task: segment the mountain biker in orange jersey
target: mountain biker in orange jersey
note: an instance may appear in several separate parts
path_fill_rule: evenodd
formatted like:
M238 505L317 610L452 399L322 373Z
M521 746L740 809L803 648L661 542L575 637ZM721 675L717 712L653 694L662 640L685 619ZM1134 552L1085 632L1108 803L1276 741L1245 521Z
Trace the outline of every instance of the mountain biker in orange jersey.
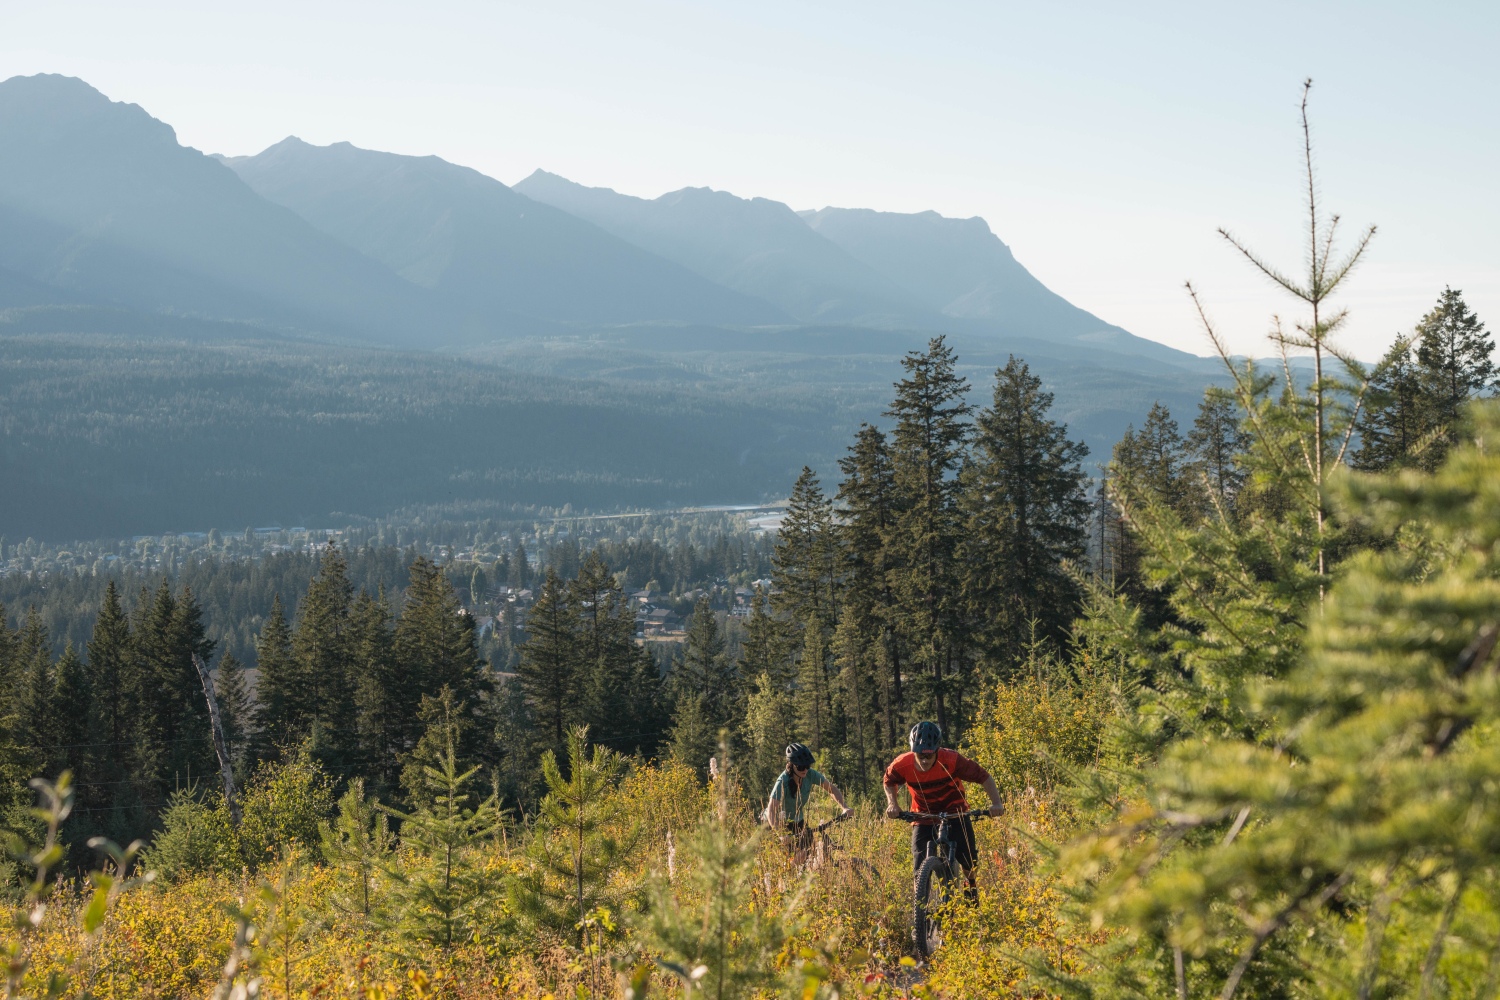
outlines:
M994 778L978 764L953 750L941 747L942 731L936 722L921 721L909 733L910 751L896 758L885 772L883 785L887 801L886 816L899 819L901 811L896 792L903 785L909 787L913 812L932 813L961 813L969 810L962 782L981 783L990 800L989 816L998 817L1004 811ZM971 818L963 817L953 825L955 844L954 859L963 866L970 886L974 886L975 837ZM912 822L912 854L914 871L919 867L937 833L936 820L919 819Z
M786 767L773 785L764 814L767 825L774 829L785 824L786 832L792 841L799 862L803 859L812 842L812 836L806 825L806 806L814 788L821 787L831 795L847 816L850 812L839 788L811 766L814 760L811 750L801 743L793 743L785 748Z

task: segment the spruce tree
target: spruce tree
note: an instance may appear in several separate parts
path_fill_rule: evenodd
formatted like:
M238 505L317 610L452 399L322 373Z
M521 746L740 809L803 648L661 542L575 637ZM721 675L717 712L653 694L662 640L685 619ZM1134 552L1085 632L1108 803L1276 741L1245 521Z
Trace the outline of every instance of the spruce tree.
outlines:
M555 572L549 570L526 620L527 640L522 646L518 674L522 684L535 705L545 744L558 748L563 747L566 733L577 717L579 693L582 685L575 653L575 620L570 609L565 586Z
M1164 404L1155 402L1139 432L1130 426L1115 449L1113 474L1120 479L1128 479L1131 490L1149 492L1153 499L1188 521L1204 513L1204 498L1200 479L1194 474L1193 458L1174 418Z
M246 770L247 752L254 734L254 702L245 677L244 668L232 654L225 652L214 674L214 687L228 748L237 774L243 775Z
M973 460L962 481L966 531L959 552L965 569L964 594L977 633L985 640L991 661L1006 670L1020 660L1023 641L1035 627L1046 638L1060 641L1073 621L1079 602L1078 588L1065 566L1084 557L1089 509L1085 477L1080 464L1088 447L1068 439L1065 426L1048 417L1053 398L1025 363L1012 356L996 374L992 405L976 417Z
M751 596L749 614L746 618L744 636L740 648L741 657L738 672L741 677L753 679L763 675L772 683L784 689L790 688L793 673L790 658L790 641L783 622L767 611L768 598L758 585Z
M841 577L845 582L845 602L854 606L859 621L878 631L885 668L883 682L887 734L885 742L895 743L895 718L901 717L903 696L901 668L903 660L892 576L895 567L891 538L899 511L900 499L885 436L878 428L862 423L849 452L838 464L845 477L836 496L841 506L840 549L843 561Z
M32 797L26 782L37 775L34 749L26 740L20 706L20 635L10 628L4 606L0 603L0 816L11 815L30 806Z
M1380 471L1422 464L1433 422L1434 410L1415 358L1414 343L1399 337L1373 371L1358 424L1360 444L1350 463L1357 469Z
M778 540L773 556L775 591L772 598L773 607L794 621L803 622L814 616L826 617L834 613L837 582L837 543L833 527L832 503L825 495L813 470L804 466L794 485L778 534Z
M680 692L675 698L671 724L667 736L667 751L673 759L694 769L701 778L708 774L709 762L719 741L721 730L716 724L706 694L699 692Z
M822 622L814 616L805 623L803 629L804 641L798 661L796 679L795 716L803 741L819 748L827 746L831 741L834 718L829 679L828 649Z
M1470 399L1488 392L1495 386L1497 370L1493 357L1495 345L1483 324L1467 306L1460 292L1449 287L1440 296L1437 304L1417 325L1415 331L1416 351L1423 381L1433 404L1432 423L1451 428L1459 418L1462 408Z
M1205 510L1204 493L1192 467L1192 459L1175 421L1166 406L1156 402L1139 432L1131 425L1115 446L1107 474L1119 522L1113 556L1114 586L1142 611L1149 627L1159 627L1174 619L1168 596L1152 585L1145 563L1146 556L1141 537L1140 513L1148 503L1181 522L1196 524Z
M510 585L517 590L530 588L532 581L529 558L520 538L518 537L508 564Z
M1205 393L1186 444L1193 457L1191 465L1206 485L1211 502L1224 512L1233 513L1236 499L1244 485L1246 475L1238 460L1248 445L1249 437L1240 425L1240 411L1231 393L1217 387L1210 387Z
M861 622L853 606L846 605L840 621L832 636L831 649L839 696L836 700L842 711L844 748L849 763L853 765L861 791L871 790L871 768L880 766L875 757L894 741L882 738L877 722L877 714L881 703L875 659L872 655L869 637L873 634L867 623Z
M456 707L450 696L446 702L449 712L433 720L436 738L420 744L425 754L419 762L422 786L419 807L407 813L386 809L401 822L402 863L384 866L391 882L383 921L405 946L408 957L425 964L431 946L446 948L474 940L497 923L495 888L479 851L499 835L504 819L494 795L479 801L471 789L480 769L476 766L462 771L458 759L459 721L451 711ZM358 847L367 855L373 854L373 843Z
M641 745L641 721L635 714L642 704L639 691L634 690L640 679L641 660L646 654L634 643L635 616L608 565L597 552L590 552L584 559L577 577L570 585L569 604L577 617L576 654L581 672L582 716L598 740L622 749L632 740L632 747Z
M15 665L15 655L19 641L19 635L9 627L9 620L4 604L0 601L0 703L12 705L17 686L14 673Z
M575 727L568 733L566 777L552 750L544 755L541 768L549 791L541 803L536 830L526 850L527 869L508 886L511 909L530 926L545 928L574 941L581 941L585 918L602 906L616 912L640 897L640 881L626 873L626 861L642 834L639 825L624 825L614 788L627 766L624 757L600 745L588 750L586 727Z
M685 995L724 1000L765 995L761 991L775 984L778 960L796 927L788 914L769 912L756 903L758 835L743 835L733 822L736 806L727 779L717 780L714 809L683 842L683 873L675 880L658 874L651 887L651 904L638 923L647 946L681 985Z
M444 688L435 696L423 696L417 715L421 736L403 764L401 783L407 804L414 808L430 805L430 790L426 768L438 762L451 746L457 756L457 765L462 771L475 763L465 747L474 744L471 735L475 725L466 705L457 700L450 689Z
M420 696L413 697L417 682L401 670L393 651L393 618L383 588L376 596L362 590L355 598L350 611L350 645L356 680L354 692L361 759L373 793L389 794L397 787L403 757L415 743L419 733L412 729Z
M188 587L184 587L175 599L169 624L170 640L167 657L155 662L159 670L158 681L167 709L162 735L166 751L166 764L174 774L211 776L219 772L218 758L214 748L211 724L202 678L194 661L195 656L207 662L212 658L216 643L207 638L201 607Z
M373 800L366 797L364 778L353 778L338 804L338 815L334 821L320 823L321 852L325 861L339 876L340 884L331 897L332 905L342 913L369 917L375 907L374 887L377 877L388 862L394 843L386 813L378 809Z
M96 794L100 789L95 763L100 757L94 744L96 728L92 693L86 668L70 641L53 669L53 689L50 709L53 721L49 729L57 748L49 763L48 773L59 773L65 769L72 770L76 788L82 789L78 808L94 808L98 804Z
M1142 549L1145 578L1169 601L1175 621L1153 626L1127 596L1097 591L1077 632L1084 649L1107 650L1146 683L1123 687L1128 699L1103 741L1108 757L1081 790L1080 803L1113 818L1067 853L1084 920L1129 926L1103 944L1082 983L1049 960L1048 990L1106 997L1188 995L1281 996L1304 991L1287 985L1319 950L1341 945L1306 935L1303 912L1332 903L1344 885L1314 856L1310 865L1284 847L1238 868L1268 811L1251 805L1269 796L1292 808L1327 794L1358 811L1368 792L1358 782L1327 784L1296 744L1323 728L1316 718L1290 729L1279 715L1274 693L1301 662L1306 629L1327 620L1335 561L1345 554L1345 528L1328 504L1355 430L1353 409L1364 389L1363 372L1331 340L1346 316L1328 301L1355 267L1374 233L1367 229L1350 253L1335 259L1331 223L1319 214L1304 100L1308 205L1306 277L1285 276L1225 233L1256 267L1309 307L1310 315L1290 331L1277 324L1277 348L1311 351L1312 380L1294 379L1285 365L1280 378L1233 360L1212 325L1204 323L1228 370L1250 440L1240 462L1248 475L1234 516L1186 517L1142 476L1123 476L1115 494ZM1302 817L1302 833L1334 844L1379 843L1394 828L1353 830L1336 817L1313 823ZM1400 700L1405 687L1340 682L1335 704L1347 704L1375 692ZM1209 756L1241 766L1249 784L1189 766ZM1363 733L1393 733L1412 748L1414 730L1370 724ZM1329 987L1340 995L1374 995L1346 983ZM1221 801L1213 811L1198 808L1214 797ZM1386 758L1376 753L1366 757L1379 768ZM1244 882L1224 877L1239 868Z
M353 589L348 578L346 562L338 548L330 540L321 556L318 570L298 608L297 622L292 637L292 652L298 663L295 674L300 686L296 697L309 734L316 729L319 751L336 774L357 754L356 733L355 682L350 617Z
M305 737L308 729L305 705L300 699L304 688L300 674L302 665L293 652L292 638L279 593L274 595L271 608L256 641L258 679L257 686L258 715L256 724L262 757L274 754L278 748L292 746Z
M22 742L32 747L37 771L53 771L63 764L57 757L53 695L55 684L50 638L37 607L29 607L19 632L19 640L13 656L18 683L19 733Z
M432 562L420 556L410 566L411 581L400 619L396 622L395 651L397 662L416 679L418 694L436 694L445 687L452 688L454 697L470 706L476 705L484 684L474 638L474 621L463 607L446 574Z
M473 619L463 607L445 574L435 564L420 556L409 567L410 581L404 605L394 631L394 653L400 668L416 679L416 695L433 695L445 687L450 688L457 700L474 708L488 685L480 669Z
M132 719L128 712L127 687L131 653L131 640L129 624L114 581L109 580L87 649L88 669L96 707L96 718L99 729L97 739L105 744L108 752L101 762L110 773L108 780L119 781L118 764L127 743Z
M898 626L904 634L908 656L922 673L923 715L929 712L947 730L949 694L958 686L954 671L960 667L963 637L958 630L960 583L955 553L961 531L957 477L969 435L971 406L964 400L970 384L957 373L957 359L943 337L931 339L926 352L910 352L901 362L907 375L895 384L896 396L886 415L895 419L890 448L893 479L900 497L892 533L891 553L896 567L892 575Z
M1491 916L1500 902L1500 756L1492 736L1500 720L1494 693L1500 634L1493 611L1500 602L1500 524L1494 516L1493 485L1500 477L1500 461L1489 449L1462 445L1432 478L1402 474L1339 477L1329 487L1334 506L1345 518L1367 518L1381 538L1396 540L1347 559L1311 626L1305 650L1282 676L1260 680L1255 700L1264 710L1258 731L1219 731L1172 743L1143 778L1138 811L1081 839L1067 855L1088 882L1089 914L1119 930L1086 977L1093 996L1169 995L1174 978L1180 993L1228 997L1338 994L1352 996L1478 996L1492 991L1495 964ZM1475 412L1476 428L1484 440L1500 433L1500 414L1492 405Z
M674 667L672 684L677 697L701 698L706 723L715 731L730 725L736 716L741 696L737 674L726 652L727 642L718 624L716 615L706 596L698 599L689 623L682 655Z
M129 622L114 581L109 580L87 649L88 684L92 692L96 730L91 740L98 744L95 774L100 786L95 790L97 825L112 840L128 843L135 823L130 817L141 801L132 783L132 752L141 718L133 711L135 693L140 686L133 676L140 663L135 654Z

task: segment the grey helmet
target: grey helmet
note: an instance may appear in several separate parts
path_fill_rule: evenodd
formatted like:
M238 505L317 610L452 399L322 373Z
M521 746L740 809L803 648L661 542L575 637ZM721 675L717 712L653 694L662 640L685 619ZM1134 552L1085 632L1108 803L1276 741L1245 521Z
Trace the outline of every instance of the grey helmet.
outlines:
M942 739L942 731L938 723L923 720L910 729L908 740L911 751L915 753L932 753L937 751L940 747Z

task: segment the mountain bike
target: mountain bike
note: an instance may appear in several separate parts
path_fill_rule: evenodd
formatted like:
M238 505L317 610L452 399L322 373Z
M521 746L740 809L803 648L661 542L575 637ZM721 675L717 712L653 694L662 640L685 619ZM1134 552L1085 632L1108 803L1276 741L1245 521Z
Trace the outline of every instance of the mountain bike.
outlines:
M955 861L955 834L960 828L957 821L967 817L972 820L989 816L988 809L975 809L966 812L952 813L934 813L901 812L898 818L908 821L932 819L937 821L937 832L927 855L921 862L914 877L913 930L915 945L922 958L930 957L942 943L940 916L942 908L956 897L958 886L962 878L962 866Z
M831 844L826 831L834 825L851 817L853 813L839 815L814 826L803 826L800 831L789 830L788 835L792 840L793 856L795 863L800 865L806 862L811 855L815 861L815 866L831 856ZM813 851L816 841L817 851Z

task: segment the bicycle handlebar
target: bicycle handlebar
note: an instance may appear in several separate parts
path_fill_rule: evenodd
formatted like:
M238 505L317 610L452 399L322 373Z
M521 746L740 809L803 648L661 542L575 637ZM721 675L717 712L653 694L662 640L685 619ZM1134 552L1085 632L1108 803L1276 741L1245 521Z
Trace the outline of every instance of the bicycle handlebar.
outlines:
M811 832L817 833L822 831L837 823L841 822L849 818L854 814L852 812L843 813L819 824L811 828Z
M896 818L910 822L926 819L932 819L941 821L962 818L978 819L990 817L989 809L973 809L965 812L951 813L926 813L907 811L901 811Z

